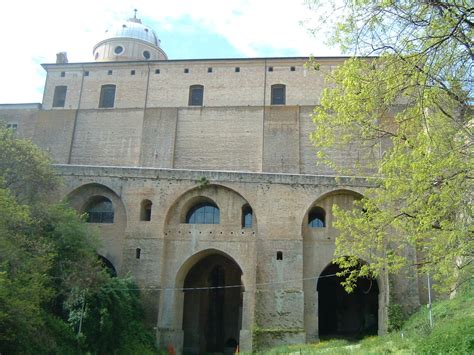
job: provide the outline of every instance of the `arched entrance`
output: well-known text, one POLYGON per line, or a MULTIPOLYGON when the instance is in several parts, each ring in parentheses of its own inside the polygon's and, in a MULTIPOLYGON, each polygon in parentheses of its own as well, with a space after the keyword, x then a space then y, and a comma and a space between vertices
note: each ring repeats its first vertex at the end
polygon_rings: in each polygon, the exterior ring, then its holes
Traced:
POLYGON ((341 271, 338 265, 332 263, 325 268, 321 274, 317 284, 318 298, 319 328, 319 334, 320 338, 342 337, 343 338, 359 338, 368 335, 373 335, 377 334, 378 328, 378 312, 379 304, 378 299, 379 289, 376 279, 359 278, 357 282, 357 286, 351 294, 347 293, 341 285, 343 277, 331 276, 341 271))
POLYGON ((199 261, 190 269, 185 278, 184 283, 183 327, 184 335, 184 341, 183 354, 221 353, 234 350, 238 343, 242 319, 242 298, 243 288, 241 284, 242 270, 232 259, 220 254, 213 254, 205 257, 199 261))

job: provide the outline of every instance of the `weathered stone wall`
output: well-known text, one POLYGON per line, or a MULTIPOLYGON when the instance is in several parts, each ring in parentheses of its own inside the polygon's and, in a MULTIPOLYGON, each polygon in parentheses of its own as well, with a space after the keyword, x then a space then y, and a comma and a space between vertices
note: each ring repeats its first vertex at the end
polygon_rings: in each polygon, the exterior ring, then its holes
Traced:
MULTIPOLYGON (((332 258, 336 234, 331 225, 331 209, 333 202, 345 206, 351 204, 355 196, 363 192, 367 185, 363 180, 342 179, 339 183, 332 177, 302 175, 243 173, 143 168, 95 167, 62 165, 57 167, 59 173, 66 181, 62 192, 80 212, 90 197, 102 194, 117 206, 117 217, 113 225, 97 224, 104 243, 103 252, 122 275, 130 272, 145 290, 148 320, 155 323, 158 318, 158 338, 163 343, 171 342, 181 347, 183 336, 183 292, 179 291, 190 268, 205 256, 217 253, 235 261, 242 271, 242 283, 244 287, 240 341, 247 348, 252 348, 252 339, 262 348, 283 342, 290 343, 317 339, 317 296, 314 282, 305 282, 304 278, 317 277, 332 258), (183 223, 186 212, 198 198, 209 198, 219 206, 221 213, 221 223, 216 225, 195 225, 183 223), (322 231, 310 230, 306 227, 308 210, 317 203, 326 209, 328 227, 322 231), (251 229, 241 227, 242 206, 248 203, 254 211, 254 222, 251 229), (140 205, 145 198, 153 203, 151 221, 140 221, 140 205), (140 259, 136 258, 136 248, 142 250, 140 259), (282 260, 277 260, 277 252, 282 252, 282 260)), ((379 324, 384 324, 386 318, 381 318, 379 324)), ((381 317, 385 317, 385 311, 381 311, 381 317)))

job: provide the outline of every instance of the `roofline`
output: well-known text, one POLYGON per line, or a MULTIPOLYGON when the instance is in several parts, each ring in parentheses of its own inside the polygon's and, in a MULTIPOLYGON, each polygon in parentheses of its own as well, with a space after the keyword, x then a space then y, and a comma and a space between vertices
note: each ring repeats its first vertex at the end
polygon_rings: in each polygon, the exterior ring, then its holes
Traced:
POLYGON ((262 57, 240 58, 214 58, 192 59, 178 59, 156 60, 113 61, 89 62, 60 63, 44 63, 40 65, 44 68, 60 66, 77 65, 96 65, 100 64, 107 65, 136 64, 164 63, 181 62, 210 62, 214 61, 218 62, 227 61, 265 61, 270 60, 274 61, 297 60, 308 60, 312 58, 316 60, 346 60, 352 58, 366 59, 373 58, 378 58, 378 56, 323 56, 316 57, 312 56, 300 56, 298 57, 262 57))
POLYGON ((28 109, 41 109, 42 105, 41 103, 1 103, 0 106, 0 110, 15 109, 21 109, 19 108, 28 109))

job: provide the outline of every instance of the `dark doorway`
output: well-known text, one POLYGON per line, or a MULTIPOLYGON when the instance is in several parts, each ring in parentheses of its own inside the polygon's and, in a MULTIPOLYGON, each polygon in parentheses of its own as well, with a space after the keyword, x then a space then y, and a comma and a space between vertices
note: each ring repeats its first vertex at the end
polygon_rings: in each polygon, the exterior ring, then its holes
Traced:
POLYGON ((117 277, 117 273, 115 268, 113 264, 106 258, 100 255, 98 255, 98 258, 101 265, 107 272, 111 277, 117 277))
POLYGON ((184 341, 184 354, 222 353, 234 350, 237 346, 241 327, 242 307, 242 297, 243 287, 224 287, 229 286, 241 285, 242 272, 236 263, 223 255, 215 254, 204 258, 194 265, 188 273, 184 282, 184 306, 183 319, 184 341))
POLYGON ((357 281, 357 286, 351 294, 347 293, 341 285, 343 278, 335 276, 330 276, 340 272, 340 267, 334 264, 330 264, 323 271, 317 285, 318 296, 319 324, 319 334, 320 338, 352 338, 356 339, 369 335, 373 335, 377 334, 378 326, 378 300, 379 288, 375 279, 361 278, 357 281))

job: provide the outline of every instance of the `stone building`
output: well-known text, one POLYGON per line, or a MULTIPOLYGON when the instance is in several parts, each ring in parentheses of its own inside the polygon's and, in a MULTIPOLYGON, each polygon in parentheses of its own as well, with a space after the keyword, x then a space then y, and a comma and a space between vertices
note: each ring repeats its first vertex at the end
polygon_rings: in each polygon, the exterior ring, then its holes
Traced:
MULTIPOLYGON (((108 30, 102 40, 93 47, 94 62, 68 63, 65 54, 59 54, 57 63, 42 65, 47 72, 43 101, 39 104, 0 105, 0 119, 16 130, 16 136, 29 138, 52 156, 57 171, 64 179, 60 198, 65 198, 80 212, 88 212, 88 221, 99 230, 103 244, 98 252, 105 262, 120 275, 131 274, 143 289, 148 321, 156 327, 157 341, 188 353, 228 352, 238 344, 242 351, 285 343, 314 341, 325 335, 350 336, 384 332, 387 324, 388 284, 383 280, 361 280, 356 292, 350 296, 343 292, 335 275, 338 268, 331 264, 338 232, 332 226, 332 206, 336 204, 350 208, 354 200, 361 197, 367 187, 365 179, 336 177, 330 168, 318 163, 315 150, 309 139, 313 126, 310 116, 321 95, 325 74, 346 58, 319 58, 320 71, 305 68, 306 58, 266 58, 169 60, 155 32, 135 17, 108 30)), ((406 304, 416 305, 420 302, 416 278, 400 278, 393 281, 406 304)), ((331 151, 332 157, 350 166, 358 159, 358 147, 349 146, 344 149, 331 151)))

